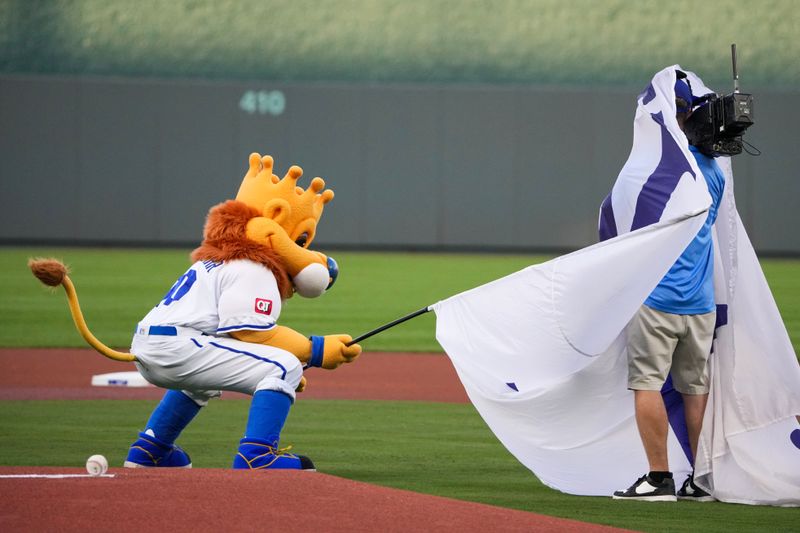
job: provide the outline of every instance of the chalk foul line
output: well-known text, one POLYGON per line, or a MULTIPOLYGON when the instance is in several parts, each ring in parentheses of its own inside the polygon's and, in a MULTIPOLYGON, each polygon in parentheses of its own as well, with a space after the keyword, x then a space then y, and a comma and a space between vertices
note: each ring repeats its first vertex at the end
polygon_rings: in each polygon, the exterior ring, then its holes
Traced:
POLYGON ((115 478, 114 474, 91 475, 89 474, 12 474, 4 475, 0 473, 0 479, 7 479, 11 478, 15 479, 24 478, 43 478, 50 479, 73 478, 90 478, 94 477, 111 478, 115 478))

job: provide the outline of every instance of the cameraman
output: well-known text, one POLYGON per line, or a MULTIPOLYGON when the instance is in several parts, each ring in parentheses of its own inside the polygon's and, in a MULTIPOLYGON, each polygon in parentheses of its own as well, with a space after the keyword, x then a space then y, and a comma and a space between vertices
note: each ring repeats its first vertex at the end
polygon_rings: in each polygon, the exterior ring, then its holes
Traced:
MULTIPOLYGON (((698 441, 709 391, 708 361, 715 327, 716 311, 713 282, 713 253, 712 230, 725 186, 724 174, 713 158, 702 154, 695 146, 689 146, 707 184, 712 200, 705 222, 697 235, 651 293, 628 326, 628 388, 634 391, 636 423, 651 470, 626 490, 615 492, 612 498, 649 501, 675 501, 679 498, 710 502, 714 498, 695 485, 691 474, 684 482, 676 497, 675 486, 667 455, 668 418, 661 391, 670 373, 674 388, 682 395, 692 457, 696 457, 698 441)), ((677 79, 675 85, 676 118, 681 131, 692 112, 693 97, 690 88, 683 79, 677 79)))

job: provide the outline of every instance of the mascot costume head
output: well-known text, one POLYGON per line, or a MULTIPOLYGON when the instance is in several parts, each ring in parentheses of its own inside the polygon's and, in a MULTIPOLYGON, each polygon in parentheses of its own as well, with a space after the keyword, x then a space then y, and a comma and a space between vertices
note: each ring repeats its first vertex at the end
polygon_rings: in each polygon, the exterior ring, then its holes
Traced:
POLYGON ((318 297, 334 284, 338 273, 336 261, 308 248, 316 236, 316 230, 325 205, 333 199, 334 194, 320 177, 314 178, 306 191, 296 184, 302 173, 302 168, 292 165, 282 180, 273 173, 273 157, 252 153, 249 158, 249 169, 243 180, 235 200, 226 202, 212 208, 207 219, 203 244, 193 252, 192 258, 220 261, 236 259, 250 259, 268 266, 275 274, 283 299, 289 298, 295 291, 303 297, 318 297))

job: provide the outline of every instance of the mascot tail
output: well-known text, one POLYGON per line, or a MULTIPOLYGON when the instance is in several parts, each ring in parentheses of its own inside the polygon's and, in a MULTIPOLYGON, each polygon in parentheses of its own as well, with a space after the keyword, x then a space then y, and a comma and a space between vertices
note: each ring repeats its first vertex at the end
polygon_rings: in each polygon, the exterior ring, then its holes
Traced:
POLYGON ((28 265, 33 273, 44 285, 55 287, 62 284, 67 294, 68 302, 73 320, 77 329, 87 343, 97 351, 108 358, 119 361, 128 362, 137 360, 133 354, 112 350, 96 338, 90 331, 87 326, 80 308, 75 288, 68 275, 67 267, 61 262, 55 259, 29 259, 28 265))

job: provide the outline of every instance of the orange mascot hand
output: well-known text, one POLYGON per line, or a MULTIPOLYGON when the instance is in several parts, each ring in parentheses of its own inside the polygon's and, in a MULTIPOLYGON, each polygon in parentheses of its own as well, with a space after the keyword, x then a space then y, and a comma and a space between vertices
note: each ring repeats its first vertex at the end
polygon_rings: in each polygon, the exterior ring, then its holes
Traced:
POLYGON ((334 369, 344 363, 350 363, 360 354, 362 350, 360 345, 356 344, 349 346, 345 345, 353 340, 350 335, 342 334, 338 335, 329 335, 324 337, 316 336, 311 336, 312 346, 312 354, 309 362, 309 366, 315 366, 327 369, 334 369))

